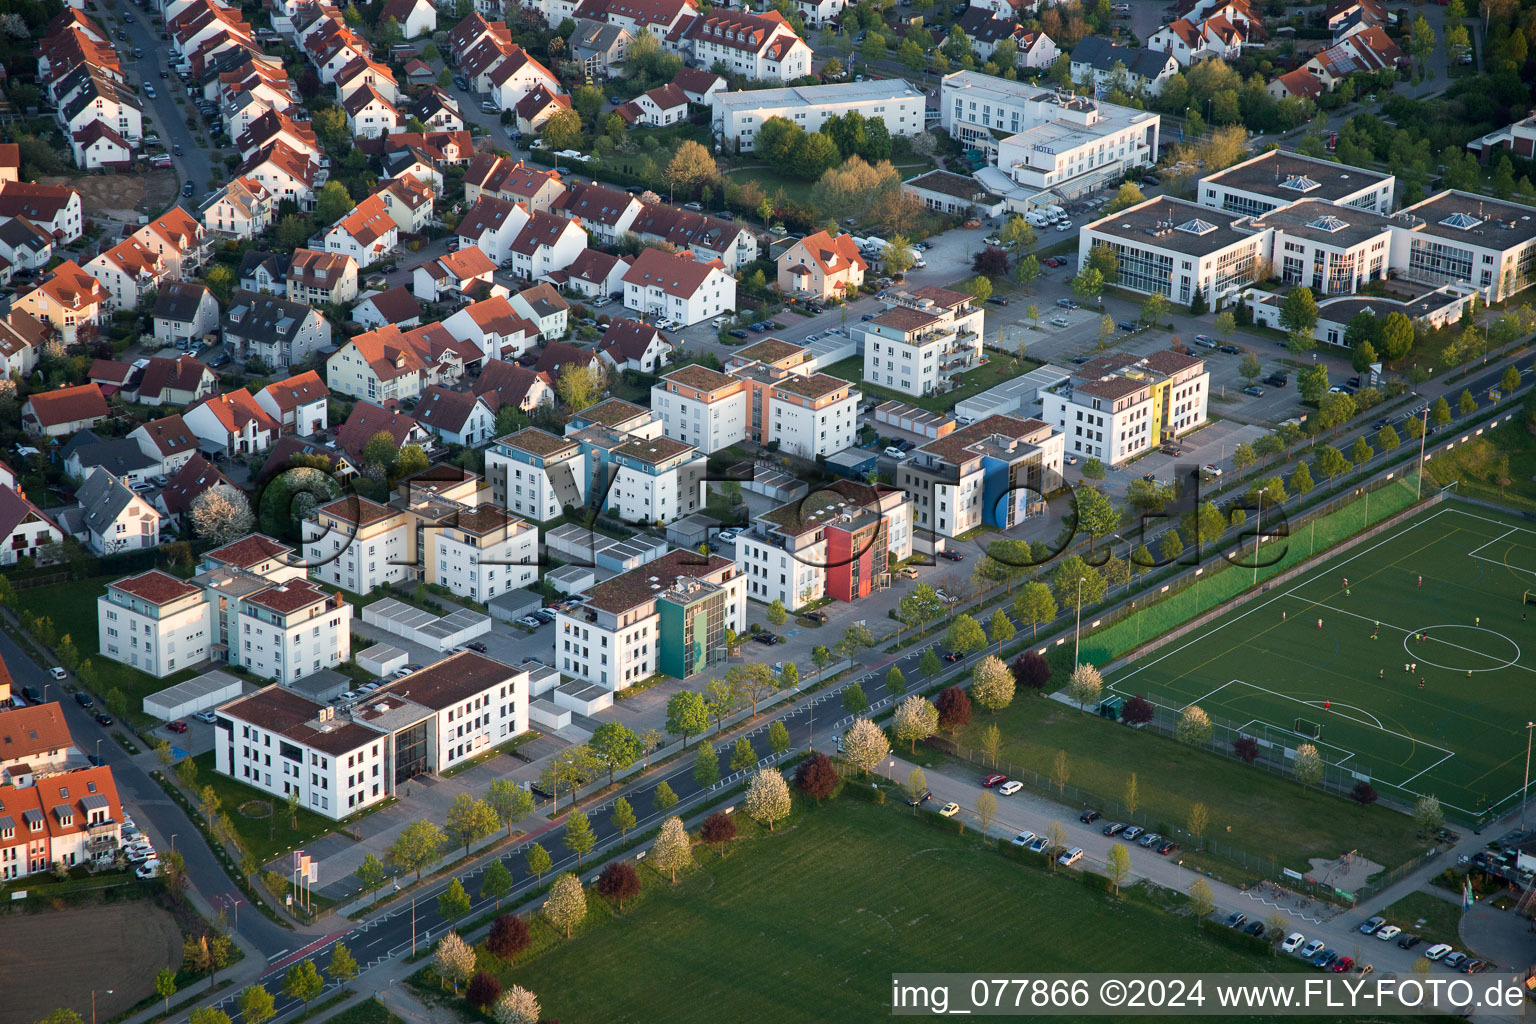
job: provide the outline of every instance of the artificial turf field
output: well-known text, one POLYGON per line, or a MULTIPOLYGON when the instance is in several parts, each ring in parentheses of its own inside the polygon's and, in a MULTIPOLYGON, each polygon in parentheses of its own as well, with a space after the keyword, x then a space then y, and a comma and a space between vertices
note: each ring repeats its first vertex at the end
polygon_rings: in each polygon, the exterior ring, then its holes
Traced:
POLYGON ((1427 793, 1470 818, 1519 799, 1526 753, 1525 725, 1536 713, 1536 606, 1522 603, 1528 590, 1536 601, 1536 530, 1519 518, 1450 500, 1364 543, 1110 675, 1107 688, 1123 695, 1136 693, 1175 712, 1196 703, 1214 719, 1260 741, 1289 749, 1311 741, 1326 761, 1367 779, 1389 796, 1410 799, 1427 793))

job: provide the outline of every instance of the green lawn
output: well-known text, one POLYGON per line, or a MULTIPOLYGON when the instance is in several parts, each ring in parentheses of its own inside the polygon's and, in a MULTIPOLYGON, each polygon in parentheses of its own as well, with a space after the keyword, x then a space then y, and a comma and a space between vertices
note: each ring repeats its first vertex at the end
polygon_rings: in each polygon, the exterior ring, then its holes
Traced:
POLYGON ((872 398, 895 400, 933 412, 947 412, 959 402, 1038 367, 1040 363, 1030 359, 1004 356, 990 351, 988 363, 956 376, 959 388, 944 393, 918 396, 863 382, 863 358, 858 356, 848 358, 823 370, 829 375, 858 383, 859 388, 872 398))
POLYGON ((406 1024, 403 1020, 388 1010, 375 998, 355 1005, 329 1018, 327 1024, 406 1024))
MULTIPOLYGON (((1215 943, 1195 930, 1192 922, 1135 900, 1117 901, 1071 880, 1023 865, 981 844, 934 829, 898 809, 844 799, 804 813, 786 831, 739 840, 725 860, 697 848, 700 866, 673 886, 645 868, 643 901, 616 920, 596 897, 590 897, 588 922, 576 938, 500 974, 502 982, 525 985, 539 996, 545 1016, 571 1020, 684 1024, 723 1021, 873 1021, 890 1015, 891 974, 898 971, 1077 970, 1206 971, 1285 970, 1286 959, 1260 961, 1215 943)), ((535 927, 535 946, 547 948, 548 927, 540 920, 535 927)), ((482 952, 483 967, 499 964, 482 952)))
POLYGON ((214 768, 214 753, 210 751, 192 758, 198 769, 196 784, 198 789, 211 784, 220 801, 222 813, 227 814, 239 836, 241 846, 264 866, 281 854, 304 845, 340 827, 334 822, 302 807, 297 812, 298 829, 290 829, 287 805, 283 800, 217 773, 214 768), (265 810, 272 807, 271 815, 265 810))
POLYGON ((781 192, 784 198, 803 205, 811 205, 811 192, 815 183, 782 175, 767 166, 750 169, 729 171, 724 176, 740 185, 753 180, 760 185, 768 197, 777 198, 781 192))
MULTIPOLYGON (((1120 694, 1138 693, 1174 714, 1194 702, 1218 722, 1217 742, 1234 740, 1221 723, 1244 735, 1291 750, 1310 741, 1329 765, 1370 779, 1377 790, 1406 804, 1430 792, 1461 819, 1476 817, 1520 798, 1525 742, 1521 734, 1536 662, 1522 594, 1536 587, 1536 534, 1523 519, 1451 500, 1422 513, 1381 537, 1374 538, 1109 676, 1108 687, 1120 694)), ((1296 815, 1279 816, 1290 827, 1296 815)))
POLYGON ((1390 924, 1398 925, 1403 931, 1419 934, 1423 940, 1420 950, 1441 942, 1463 949, 1459 933, 1459 922, 1463 912, 1459 902, 1444 899, 1430 892, 1419 891, 1411 893, 1380 912, 1390 924))
POLYGON ((1411 819, 1385 807, 1366 807, 1315 791, 1304 792, 1294 784, 1235 761, 1218 757, 1156 734, 1122 727, 1060 702, 1021 697, 994 718, 981 713, 959 733, 960 743, 975 748, 982 730, 995 721, 1004 736, 1001 771, 1017 765, 1050 779, 1058 750, 1068 752, 1068 784, 1101 799, 1091 800, 1111 818, 1123 812, 1106 801, 1122 801, 1131 772, 1138 778, 1138 812, 1148 827, 1168 835, 1184 828, 1193 804, 1205 803, 1209 816, 1207 836, 1251 852, 1275 866, 1307 871, 1310 857, 1336 858, 1340 849, 1356 849, 1380 863, 1395 867, 1419 849, 1411 819))
POLYGON ((1427 472, 1442 487, 1456 480, 1459 494, 1509 506, 1523 512, 1536 512, 1536 444, 1523 423, 1517 418, 1450 452, 1439 452, 1427 465, 1427 472), (1509 481, 1505 486, 1500 484, 1500 479, 1509 481))
POLYGON ((96 691, 102 697, 116 687, 126 698, 129 719, 138 728, 153 726, 156 720, 144 714, 142 702, 145 697, 197 675, 192 669, 182 670, 160 679, 121 663, 99 656, 97 617, 97 598, 105 593, 107 584, 123 577, 119 575, 74 580, 61 584, 18 590, 17 610, 52 618, 59 638, 69 634, 82 657, 90 659, 97 676, 96 691))

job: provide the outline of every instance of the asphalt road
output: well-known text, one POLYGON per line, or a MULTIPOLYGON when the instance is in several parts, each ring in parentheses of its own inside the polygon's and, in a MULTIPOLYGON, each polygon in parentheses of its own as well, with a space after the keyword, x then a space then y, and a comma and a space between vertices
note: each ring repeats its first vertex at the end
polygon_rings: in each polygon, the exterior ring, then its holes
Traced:
POLYGON ((153 12, 121 4, 110 13, 101 15, 101 19, 119 49, 120 59, 130 79, 138 88, 145 115, 154 125, 144 134, 158 134, 165 145, 166 155, 171 155, 174 144, 181 147, 181 155, 172 157, 180 182, 192 181, 195 198, 182 202, 188 209, 195 210, 195 200, 205 192, 213 172, 212 154, 197 139, 186 123, 187 110, 200 117, 193 105, 181 106, 175 102, 174 95, 189 95, 180 80, 173 75, 163 79, 159 78, 159 70, 167 68, 170 55, 169 42, 160 38, 160 32, 149 22, 153 12), (118 42, 115 33, 120 28, 126 29, 127 41, 118 42), (155 88, 156 95, 152 100, 144 92, 145 83, 155 88), (142 49, 143 58, 133 57, 133 47, 142 49), (134 18, 131 24, 122 23, 125 14, 134 18))

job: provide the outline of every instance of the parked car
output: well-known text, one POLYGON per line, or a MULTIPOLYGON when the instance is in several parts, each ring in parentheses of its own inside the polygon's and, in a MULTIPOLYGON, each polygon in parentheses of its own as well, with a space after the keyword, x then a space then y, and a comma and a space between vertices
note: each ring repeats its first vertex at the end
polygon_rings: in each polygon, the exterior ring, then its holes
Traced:
POLYGON ((1017 847, 1026 847, 1037 838, 1033 832, 1026 830, 1019 833, 1012 839, 1011 844, 1017 847))
POLYGON ((94 704, 94 699, 90 694, 82 691, 75 694, 76 703, 83 708, 91 708, 94 704))
POLYGON ((827 622, 829 618, 828 614, 822 611, 816 610, 804 614, 803 618, 813 621, 823 623, 827 622))
POLYGON ((915 579, 919 577, 919 573, 916 567, 910 566, 905 566, 898 570, 898 574, 904 578, 915 579))
POLYGON ((1090 824, 1099 819, 1103 816, 1096 810, 1089 809, 1082 812, 1079 817, 1080 822, 1086 824, 1090 824))
POLYGON ((741 329, 734 329, 728 332, 729 336, 741 339, 747 338, 750 336, 748 331, 741 329))
POLYGON ((1423 954, 1425 958, 1431 961, 1438 961, 1452 951, 1453 947, 1448 944, 1441 943, 1432 946, 1427 950, 1423 954))
POLYGON ((1338 954, 1333 949, 1325 949, 1312 960, 1312 966, 1322 970, 1327 970, 1337 958, 1338 954))
POLYGON ((1272 374, 1262 379, 1264 383, 1277 388, 1284 388, 1288 386, 1288 376, 1281 374, 1272 374))
POLYGON ((485 644, 476 641, 465 644, 465 647, 470 650, 479 653, 486 653, 488 649, 485 644))
POLYGON ((1389 924, 1381 928, 1375 933, 1375 937, 1382 941, 1390 941, 1401 933, 1401 929, 1397 926, 1389 924))
POLYGON ((1204 464, 1203 469, 1204 473, 1212 477, 1219 478, 1223 475, 1222 469, 1218 466, 1214 464, 1204 464))
POLYGON ((1179 843, 1170 840, 1166 840, 1159 846, 1157 851, 1159 855, 1166 856, 1170 854, 1179 848, 1179 843))
POLYGON ((1134 841, 1146 831, 1141 826, 1131 825, 1125 828, 1121 834, 1121 838, 1127 841, 1134 841))
POLYGON ((1246 913, 1238 912, 1233 912, 1227 918, 1225 924, 1230 928, 1239 928, 1247 919, 1246 913))
MULTIPOLYGON (((1303 934, 1298 932, 1293 932, 1284 939, 1280 946, 1281 951, 1287 953, 1293 953, 1305 942, 1305 938, 1303 934)), ((1318 943, 1319 948, 1322 943, 1318 943)))
POLYGON ((1118 834, 1123 831, 1125 827, 1124 823, 1118 822, 1111 822, 1103 827, 1102 832, 1104 836, 1113 836, 1118 834))
POLYGON ((904 453, 900 449, 893 446, 887 446, 884 450, 883 454, 887 457, 900 460, 904 457, 904 453))
POLYGON ((1421 936, 1413 933, 1405 933, 1398 938, 1398 946, 1405 950, 1412 949, 1422 942, 1421 936))
POLYGON ((1070 867, 1078 863, 1084 857, 1084 851, 1080 848, 1075 847, 1061 854, 1057 859, 1057 863, 1062 866, 1070 867))
POLYGON ((1263 389, 1259 387, 1250 385, 1242 389, 1244 394, 1253 397, 1262 397, 1265 393, 1263 389))
POLYGON ((1050 846, 1050 842, 1047 836, 1036 836, 1028 845, 1029 851, 1036 853, 1045 853, 1050 846))
POLYGON ((942 816, 947 818, 956 816, 960 809, 957 803, 952 801, 946 803, 939 809, 938 813, 942 816))
POLYGON ((932 797, 932 791, 925 789, 921 795, 915 798, 909 797, 908 802, 909 806, 918 806, 929 801, 932 797))
POLYGON ((1354 961, 1352 957, 1348 956, 1343 956, 1332 963, 1329 969, 1334 973, 1341 974, 1350 970, 1354 965, 1354 961))
POLYGON ((186 733, 189 730, 187 725, 184 721, 178 720, 167 722, 166 728, 171 731, 180 734, 186 733))
POLYGON ((1445 966, 1455 970, 1468 960, 1468 954, 1458 951, 1454 951, 1444 956, 1441 961, 1445 966))
POLYGON ((1360 933, 1367 935, 1374 935, 1385 923, 1385 918, 1380 916, 1373 916, 1359 926, 1360 933))
POLYGON ((136 877, 141 880, 147 880, 155 878, 158 874, 160 869, 160 863, 158 859, 151 859, 146 861, 137 868, 135 872, 136 877))
POLYGON ((217 715, 211 710, 204 710, 196 713, 194 717, 198 720, 208 724, 215 724, 217 721, 217 715))
POLYGON ((1299 957, 1305 960, 1313 960, 1324 948, 1324 943, 1320 940, 1315 939, 1306 943, 1297 953, 1299 957))
POLYGON ((1262 922, 1257 921, 1253 921, 1243 930, 1250 935, 1261 939, 1265 933, 1265 927, 1262 922))
POLYGON ((939 552, 940 557, 944 558, 951 561, 958 562, 963 561, 965 557, 963 553, 950 549, 946 549, 939 552))
POLYGON ((1022 783, 1016 780, 1011 780, 998 787, 998 792, 1006 796, 1010 796, 1018 792, 1023 788, 1022 783))
POLYGON ((1197 345, 1208 348, 1217 348, 1217 343, 1213 339, 1206 335, 1201 334, 1195 336, 1194 341, 1197 345))
POLYGON ((1009 298, 1006 296, 991 296, 985 301, 988 303, 1003 306, 1009 305, 1009 298))
POLYGON ((62 667, 54 666, 49 669, 49 673, 51 678, 56 681, 61 681, 67 679, 67 673, 62 667))
POLYGON ((1080 305, 1073 300, 1064 298, 1056 300, 1056 306, 1069 309, 1078 309, 1080 305))
POLYGON ((1117 321, 1117 327, 1121 330, 1131 332, 1137 330, 1138 325, 1134 322, 1126 320, 1117 321))
POLYGON ((1153 832, 1148 832, 1137 840, 1138 845, 1147 848, 1151 848, 1160 842, 1162 838, 1160 834, 1153 832))
POLYGON ((1054 326, 1063 327, 1069 325, 1070 321, 1065 316, 1057 316, 1050 319, 1049 323, 1054 326))
POLYGON ((981 780, 981 785, 986 788, 993 788, 1007 781, 1007 776, 993 773, 986 776, 981 780))
POLYGON ((109 727, 114 724, 114 719, 109 715, 105 713, 98 713, 93 716, 95 720, 100 726, 109 727))

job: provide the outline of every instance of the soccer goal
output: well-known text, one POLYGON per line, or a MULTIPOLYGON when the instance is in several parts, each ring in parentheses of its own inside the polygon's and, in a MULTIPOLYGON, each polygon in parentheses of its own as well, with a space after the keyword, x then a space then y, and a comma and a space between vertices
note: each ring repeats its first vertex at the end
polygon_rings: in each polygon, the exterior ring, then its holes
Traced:
POLYGON ((1299 736, 1314 740, 1320 738, 1322 724, 1298 716, 1294 721, 1294 732, 1299 736))
POLYGON ((1536 590, 1525 590, 1523 593, 1523 604, 1527 605, 1536 603, 1536 590))

